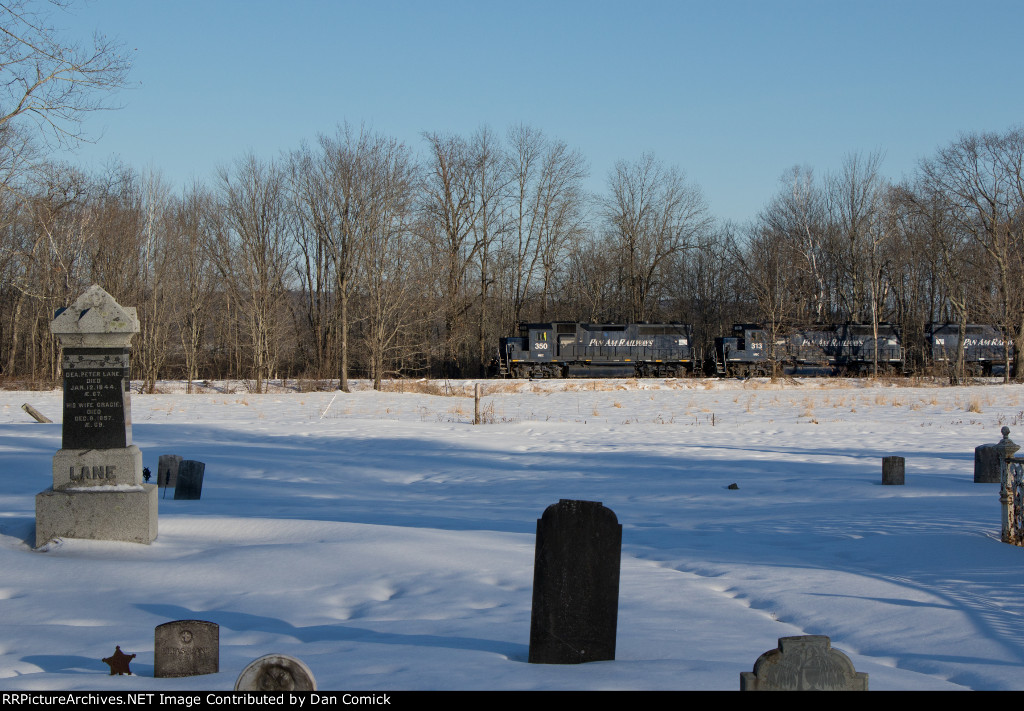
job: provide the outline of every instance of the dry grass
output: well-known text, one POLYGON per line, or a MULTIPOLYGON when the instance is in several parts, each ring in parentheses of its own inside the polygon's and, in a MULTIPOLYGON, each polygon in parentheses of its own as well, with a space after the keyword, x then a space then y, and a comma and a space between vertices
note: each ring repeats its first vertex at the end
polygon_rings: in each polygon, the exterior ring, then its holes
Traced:
POLYGON ((803 400, 803 409, 799 416, 802 417, 813 418, 814 414, 814 409, 815 403, 813 398, 808 397, 803 400))
POLYGON ((982 413, 982 398, 977 395, 972 395, 970 398, 967 409, 968 412, 977 413, 982 413))
MULTIPOLYGON (((454 386, 445 380, 430 380, 426 379, 412 380, 397 379, 393 380, 381 381, 381 392, 392 392, 422 394, 446 397, 473 397, 473 392, 472 386, 454 386)), ((485 389, 489 390, 490 386, 485 389)))
POLYGON ((335 389, 334 381, 321 379, 300 379, 296 381, 297 388, 299 393, 318 392, 328 392, 335 389))
POLYGON ((504 394, 517 393, 521 391, 523 386, 522 383, 503 381, 497 381, 485 384, 482 390, 482 395, 504 394))
POLYGON ((498 420, 495 410, 495 403, 492 401, 481 407, 480 414, 480 424, 493 424, 498 421, 498 420))

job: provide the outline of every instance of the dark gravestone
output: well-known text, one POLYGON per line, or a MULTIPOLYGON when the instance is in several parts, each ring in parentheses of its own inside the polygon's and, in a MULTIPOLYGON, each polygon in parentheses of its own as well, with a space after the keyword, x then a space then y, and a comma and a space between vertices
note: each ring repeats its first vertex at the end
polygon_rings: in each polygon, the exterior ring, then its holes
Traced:
POLYGON ((311 670, 299 659, 285 655, 268 655, 253 661, 244 669, 236 680, 234 691, 316 691, 316 683, 311 670))
POLYGON ((217 673, 219 669, 219 626, 215 623, 198 620, 181 620, 161 624, 155 628, 154 661, 154 677, 182 677, 217 673))
POLYGON ((613 511, 596 502, 573 500, 562 500, 546 509, 537 526, 529 656, 529 663, 554 664, 570 664, 615 659, 615 653, 622 528, 613 511))
POLYGON ((188 460, 182 460, 178 468, 178 477, 175 488, 174 500, 199 500, 201 496, 205 467, 203 462, 188 460))
POLYGON ((994 444, 988 444, 975 447, 974 483, 1000 483, 1000 466, 998 445, 994 444))
POLYGON ((178 471, 182 458, 180 455, 160 455, 158 462, 157 486, 162 487, 176 486, 178 471))
POLYGON ((905 471, 905 461, 904 457, 895 456, 883 457, 882 464, 882 485, 904 485, 905 471))
POLYGON ((826 636, 809 635, 779 638, 777 648, 764 653, 756 661, 752 672, 741 672, 740 691, 776 690, 868 691, 868 674, 856 672, 851 660, 842 652, 831 648, 830 639, 826 636))
POLYGON ((131 444, 130 396, 129 391, 129 364, 130 352, 128 348, 65 348, 62 363, 64 391, 62 449, 101 449, 124 448, 131 444))

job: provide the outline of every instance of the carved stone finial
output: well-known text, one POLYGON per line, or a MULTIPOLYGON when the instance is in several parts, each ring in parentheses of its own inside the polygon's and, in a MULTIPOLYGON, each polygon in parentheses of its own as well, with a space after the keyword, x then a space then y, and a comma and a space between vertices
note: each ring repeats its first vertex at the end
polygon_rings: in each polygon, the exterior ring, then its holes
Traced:
POLYGON ((1001 430, 1003 437, 1001 441, 996 446, 1002 458, 1013 457, 1020 447, 1013 442, 1009 437, 1010 431, 1009 427, 1003 426, 1001 430))
POLYGON ((50 331, 57 336, 63 348, 129 347, 133 335, 141 330, 136 307, 123 307, 116 302, 111 295, 97 285, 93 285, 69 307, 59 310, 50 324, 50 331))

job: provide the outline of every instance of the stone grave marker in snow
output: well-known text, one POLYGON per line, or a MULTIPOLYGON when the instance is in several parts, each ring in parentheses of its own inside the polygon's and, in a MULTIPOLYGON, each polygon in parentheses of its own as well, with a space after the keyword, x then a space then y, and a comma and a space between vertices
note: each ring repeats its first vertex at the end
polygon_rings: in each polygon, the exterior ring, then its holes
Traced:
POLYGON ((904 485, 905 479, 905 458, 898 456, 890 456, 882 458, 882 485, 904 485))
POLYGON ((188 460, 182 460, 178 468, 178 474, 174 494, 174 500, 197 500, 201 498, 201 494, 204 476, 205 466, 203 462, 188 460))
POLYGON ((140 330, 135 308, 122 307, 98 285, 92 286, 69 307, 58 311, 50 326, 62 346, 63 404, 62 447, 53 457, 53 487, 36 495, 36 547, 58 537, 151 543, 157 536, 157 486, 142 483, 142 452, 132 444, 129 381, 130 340, 140 330))
POLYGON ((613 511, 596 502, 563 499, 547 508, 537 523, 529 656, 529 663, 554 664, 571 664, 615 659, 615 653, 622 528, 613 511))
POLYGON ((236 680, 234 691, 317 691, 316 683, 310 668, 299 659, 285 655, 276 655, 272 654, 256 659, 244 669, 236 680))
POLYGON ((164 623, 155 628, 154 659, 154 677, 183 677, 217 673, 219 669, 219 627, 216 623, 199 620, 181 620, 164 623))
POLYGON ((181 455, 160 455, 158 460, 157 487, 172 487, 176 485, 179 467, 182 460, 181 455))
POLYGON ((868 691, 868 674, 856 672, 851 660, 841 651, 831 648, 830 637, 821 635, 809 635, 778 638, 778 649, 770 650, 761 655, 754 664, 753 672, 740 672, 740 691, 770 690, 868 691))
POLYGON ((975 447, 974 483, 1000 483, 1000 461, 998 448, 998 444, 985 444, 975 447))

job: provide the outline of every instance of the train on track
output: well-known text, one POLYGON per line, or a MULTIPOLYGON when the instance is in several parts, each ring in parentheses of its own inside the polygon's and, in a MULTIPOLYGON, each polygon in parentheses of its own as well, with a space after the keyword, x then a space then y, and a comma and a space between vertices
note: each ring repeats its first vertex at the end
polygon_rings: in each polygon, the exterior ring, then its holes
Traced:
POLYGON ((687 323, 596 324, 573 322, 520 324, 519 336, 500 339, 496 373, 505 377, 555 377, 683 377, 692 373, 696 366, 692 342, 692 327, 687 323))
POLYGON ((866 375, 874 372, 877 351, 878 373, 903 374, 905 362, 904 350, 898 329, 887 323, 879 325, 877 340, 872 326, 859 324, 821 325, 776 335, 773 340, 763 326, 756 324, 734 324, 732 335, 714 339, 714 374, 724 377, 770 376, 776 363, 781 373, 792 375, 866 375))
MULTIPOLYGON (((871 324, 818 325, 776 333, 774 340, 762 324, 735 324, 729 336, 714 338, 714 351, 705 359, 695 352, 692 325, 679 323, 598 324, 575 322, 521 323, 518 336, 501 338, 495 364, 495 374, 501 377, 530 378, 611 377, 683 377, 696 373, 726 377, 770 376, 776 363, 778 372, 789 375, 868 375, 876 372, 899 375, 906 374, 905 348, 898 328, 886 322, 878 325, 877 336, 871 324)), ((1000 375, 1013 360, 1006 355, 1005 341, 997 326, 968 324, 961 343, 959 324, 930 323, 924 333, 929 368, 934 372, 952 372, 961 348, 966 374, 985 376, 1000 375)))

